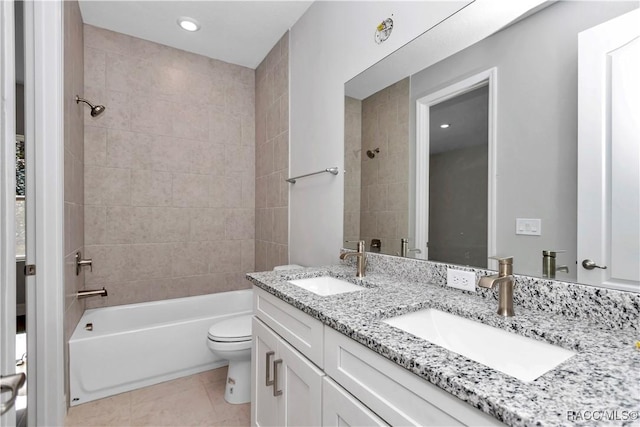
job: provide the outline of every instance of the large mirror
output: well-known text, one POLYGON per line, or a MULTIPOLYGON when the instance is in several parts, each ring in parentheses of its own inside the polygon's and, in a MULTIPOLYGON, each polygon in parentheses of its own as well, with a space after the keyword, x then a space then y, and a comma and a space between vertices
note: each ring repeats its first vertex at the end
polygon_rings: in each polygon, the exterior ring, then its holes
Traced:
MULTIPOLYGON (((631 95, 632 78, 625 83, 625 96, 610 95, 606 114, 613 117, 616 111, 625 111, 636 126, 624 143, 603 149, 602 159, 609 184, 604 194, 593 194, 605 201, 604 207, 581 207, 587 197, 584 165, 578 173, 579 137, 583 139, 589 116, 581 116, 596 103, 578 83, 592 77, 579 62, 599 43, 578 43, 581 32, 596 33, 593 37, 608 38, 597 29, 620 18, 639 8, 637 2, 607 1, 557 2, 515 21, 485 39, 418 72, 409 71, 405 77, 386 87, 375 87, 370 68, 345 84, 345 183, 344 240, 365 239, 368 251, 477 267, 495 268, 490 255, 513 255, 515 273, 638 291, 640 249, 638 127, 638 111, 626 111, 637 105, 638 91, 631 95), (585 252, 579 245, 582 238, 579 229, 594 209, 605 211, 608 245, 585 252), (612 150, 631 160, 619 166, 612 150), (588 258, 596 267, 587 270, 581 263, 588 258), (610 191, 621 178, 628 181, 610 191), (616 204, 615 191, 624 195, 616 204)), ((603 54, 605 67, 618 67, 629 74, 632 66, 637 67, 638 39, 633 36, 603 54), (623 59, 613 60, 618 51, 623 59)), ((375 66, 388 70, 394 67, 393 54, 375 66)), ((411 46, 415 41, 400 49, 421 53, 411 46)), ((637 15, 627 20, 638 26, 637 15)))

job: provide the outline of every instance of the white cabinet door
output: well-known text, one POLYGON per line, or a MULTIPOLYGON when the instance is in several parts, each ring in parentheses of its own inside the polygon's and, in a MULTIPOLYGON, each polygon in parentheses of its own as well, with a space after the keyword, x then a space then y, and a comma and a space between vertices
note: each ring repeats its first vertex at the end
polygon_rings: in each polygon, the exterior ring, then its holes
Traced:
POLYGON ((253 426, 279 426, 277 401, 273 391, 273 362, 275 359, 279 337, 261 322, 254 317, 252 321, 253 340, 252 349, 252 393, 251 422, 253 426))
POLYGON ((322 426, 322 382, 323 372, 258 319, 254 317, 252 325, 253 336, 252 369, 252 426, 322 426))
POLYGON ((323 395, 322 414, 323 426, 339 427, 346 426, 389 426, 381 419, 354 397, 340 386, 325 375, 323 379, 323 395))
POLYGON ((282 366, 276 366, 277 384, 278 390, 282 390, 279 403, 279 407, 282 415, 281 426, 322 426, 322 378, 325 374, 300 353, 284 341, 280 341, 278 347, 279 355, 282 360, 282 366))

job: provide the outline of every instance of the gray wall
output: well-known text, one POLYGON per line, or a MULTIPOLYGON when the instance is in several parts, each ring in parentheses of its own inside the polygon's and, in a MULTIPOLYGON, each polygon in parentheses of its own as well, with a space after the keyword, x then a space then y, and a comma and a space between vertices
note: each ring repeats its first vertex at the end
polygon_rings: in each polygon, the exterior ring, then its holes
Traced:
MULTIPOLYGON (((566 250, 557 263, 570 265, 570 275, 561 274, 563 279, 576 279, 577 131, 577 34, 582 31, 637 7, 637 2, 560 2, 412 76, 411 81, 411 102, 462 79, 493 67, 498 67, 497 127, 497 253, 515 255, 515 272, 541 276, 541 253, 543 249, 566 250), (515 236, 515 219, 521 217, 542 219, 542 236, 515 236)), ((415 141, 415 111, 413 111, 410 129, 415 141)))
POLYGON ((482 265, 487 260, 487 185, 488 149, 486 142, 482 144, 430 155, 429 184, 429 260, 440 261, 465 265, 482 265))

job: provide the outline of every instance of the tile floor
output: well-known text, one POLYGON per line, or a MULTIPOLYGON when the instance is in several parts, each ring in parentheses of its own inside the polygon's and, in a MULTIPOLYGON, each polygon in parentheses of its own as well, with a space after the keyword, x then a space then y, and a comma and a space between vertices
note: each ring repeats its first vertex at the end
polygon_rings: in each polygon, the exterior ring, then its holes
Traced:
POLYGON ((250 404, 235 405, 229 404, 224 400, 224 391, 226 376, 226 367, 213 370, 140 389, 76 406, 69 409, 64 426, 222 426, 250 426, 250 404))

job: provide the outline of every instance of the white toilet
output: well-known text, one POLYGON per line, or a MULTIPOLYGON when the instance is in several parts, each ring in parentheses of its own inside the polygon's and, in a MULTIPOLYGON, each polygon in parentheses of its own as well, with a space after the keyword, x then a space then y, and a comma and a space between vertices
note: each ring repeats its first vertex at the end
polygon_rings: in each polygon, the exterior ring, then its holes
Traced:
POLYGON ((251 314, 229 318, 214 324, 208 330, 208 345, 211 351, 218 356, 229 361, 225 395, 225 401, 234 404, 246 403, 250 401, 251 348, 252 341, 251 332, 251 314))
MULTIPOLYGON (((232 404, 241 404, 250 402, 251 382, 251 357, 252 335, 251 327, 252 313, 229 318, 213 324, 209 329, 207 342, 211 351, 219 357, 229 361, 225 393, 225 400, 232 404)), ((301 268, 297 265, 276 266, 273 270, 289 270, 301 268)))

